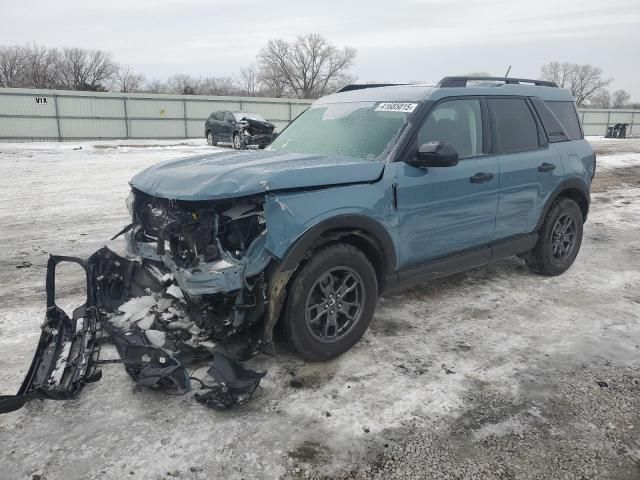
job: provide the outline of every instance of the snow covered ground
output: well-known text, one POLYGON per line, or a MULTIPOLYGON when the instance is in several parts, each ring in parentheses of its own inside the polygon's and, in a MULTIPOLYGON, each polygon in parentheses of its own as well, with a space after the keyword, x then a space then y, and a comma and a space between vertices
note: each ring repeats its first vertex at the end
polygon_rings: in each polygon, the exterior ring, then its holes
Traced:
MULTIPOLYGON (((640 477, 640 143, 638 139, 616 140, 590 139, 599 154, 593 204, 581 253, 572 269, 561 277, 547 278, 532 274, 515 258, 382 298, 369 332, 352 351, 329 363, 306 364, 288 352, 252 359, 251 368, 268 370, 261 396, 236 412, 213 412, 196 403, 191 395, 179 397, 132 390, 132 382, 120 365, 104 365, 102 380, 85 388, 77 399, 64 402, 32 402, 19 411, 0 417, 0 477, 9 479, 268 478, 323 475, 353 478, 464 478, 636 478, 640 477)), ((87 257, 126 223, 127 180, 139 170, 160 160, 226 149, 209 147, 200 141, 107 141, 103 142, 0 144, 0 394, 15 393, 32 359, 44 313, 44 272, 49 252, 87 257)), ((80 271, 69 270, 60 285, 60 303, 64 308, 77 304, 82 287, 80 271)))

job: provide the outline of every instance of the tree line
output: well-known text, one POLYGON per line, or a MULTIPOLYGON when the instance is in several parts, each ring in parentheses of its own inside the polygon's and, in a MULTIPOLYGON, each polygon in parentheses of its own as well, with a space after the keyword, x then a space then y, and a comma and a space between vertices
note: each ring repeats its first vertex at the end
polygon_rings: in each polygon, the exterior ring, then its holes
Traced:
MULTIPOLYGON (((257 54, 255 63, 241 69, 235 76, 196 77, 184 74, 176 74, 164 80, 148 79, 128 66, 117 63, 109 51, 78 48, 50 48, 34 44, 24 45, 0 46, 0 87, 11 87, 130 92, 168 93, 192 95, 232 95, 313 99, 333 92, 356 79, 349 73, 355 61, 357 51, 350 47, 338 47, 319 34, 305 34, 290 42, 279 39, 270 40, 257 54)), ((630 96, 624 89, 610 91, 609 86, 613 79, 604 77, 601 69, 597 66, 554 61, 541 66, 540 77, 570 90, 578 105, 605 108, 640 107, 640 104, 629 104, 630 96)))
POLYGON ((254 64, 241 69, 237 75, 227 76, 195 77, 183 74, 176 74, 164 80, 148 79, 128 66, 119 64, 109 51, 77 48, 50 48, 34 44, 24 45, 0 46, 0 87, 65 89, 96 91, 167 93, 194 95, 234 95, 314 99, 332 92, 355 80, 348 72, 355 62, 356 50, 350 47, 338 47, 319 34, 300 35, 295 41, 289 42, 278 39, 271 40, 259 51, 254 64))
POLYGON ((566 62, 553 61, 541 67, 541 78, 555 82, 559 87, 569 89, 579 106, 585 106, 603 108, 620 108, 627 107, 639 108, 640 104, 629 104, 630 94, 623 89, 619 89, 612 92, 608 88, 614 78, 604 78, 602 70, 598 67, 587 64, 582 65, 566 62))

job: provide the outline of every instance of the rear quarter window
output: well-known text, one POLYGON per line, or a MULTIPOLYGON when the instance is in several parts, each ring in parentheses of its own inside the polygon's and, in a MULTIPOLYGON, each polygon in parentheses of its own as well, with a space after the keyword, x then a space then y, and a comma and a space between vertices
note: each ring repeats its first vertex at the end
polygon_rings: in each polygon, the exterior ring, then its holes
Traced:
POLYGON ((539 139, 537 125, 532 113, 524 98, 493 98, 488 101, 493 119, 492 137, 493 153, 506 153, 539 149, 539 139))
POLYGON ((571 140, 561 124, 554 114, 544 102, 537 98, 530 98, 542 123, 543 127, 546 132, 549 142, 552 143, 571 140))
POLYGON ((565 101, 545 101, 546 104, 555 115, 562 125, 570 140, 575 140, 584 138, 582 132, 575 107, 573 102, 565 101))

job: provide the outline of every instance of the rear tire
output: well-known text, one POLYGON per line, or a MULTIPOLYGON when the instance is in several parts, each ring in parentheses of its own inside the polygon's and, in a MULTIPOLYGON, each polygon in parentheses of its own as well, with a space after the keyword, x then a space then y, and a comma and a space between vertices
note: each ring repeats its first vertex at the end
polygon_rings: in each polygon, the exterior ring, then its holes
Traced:
POLYGON ((547 276, 555 276, 564 273, 573 264, 581 246, 583 234, 583 218, 581 209, 574 200, 562 197, 555 201, 549 211, 539 232, 539 239, 530 256, 527 260, 527 265, 534 271, 547 276))
POLYGON ((302 358, 308 361, 325 361, 336 357, 347 351, 360 340, 370 323, 374 312, 378 293, 376 273, 368 259, 359 249, 347 244, 334 244, 315 252, 311 258, 296 275, 290 287, 283 319, 284 329, 289 342, 302 358))

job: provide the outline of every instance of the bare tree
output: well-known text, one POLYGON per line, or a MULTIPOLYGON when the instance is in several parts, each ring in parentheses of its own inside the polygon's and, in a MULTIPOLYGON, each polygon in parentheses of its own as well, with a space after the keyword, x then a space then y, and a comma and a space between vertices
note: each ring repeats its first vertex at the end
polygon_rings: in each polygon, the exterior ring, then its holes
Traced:
POLYGON ((595 106, 601 108, 610 108, 611 104, 611 95, 608 89, 602 88, 593 95, 591 99, 591 103, 595 106))
POLYGON ((144 75, 134 73, 129 66, 120 66, 114 77, 112 88, 113 89, 123 93, 127 93, 139 91, 144 83, 145 79, 144 75))
POLYGON ((199 94, 216 95, 232 95, 236 93, 236 88, 234 79, 227 77, 209 77, 202 80, 199 94))
POLYGON ((60 86, 61 82, 60 53, 57 49, 44 47, 34 44, 26 47, 27 56, 25 72, 25 86, 33 88, 56 88, 60 86))
POLYGON ((543 79, 553 81, 560 87, 569 89, 574 97, 577 104, 581 105, 593 95, 600 90, 610 84, 613 79, 602 79, 602 69, 588 64, 582 65, 566 62, 562 63, 558 62, 551 62, 541 67, 541 75, 543 79))
POLYGON ((60 69, 61 81, 65 87, 78 90, 86 90, 97 91, 105 89, 105 83, 110 82, 114 77, 118 70, 118 66, 112 59, 111 53, 103 50, 89 50, 77 48, 65 48, 62 52, 60 59, 60 69))
POLYGON ((266 96, 278 98, 284 97, 287 92, 287 88, 286 83, 283 77, 279 75, 278 71, 268 66, 261 66, 258 74, 259 81, 262 86, 262 93, 266 96))
POLYGON ((14 45, 12 46, 0 46, 0 86, 5 87, 16 87, 20 86, 24 80, 27 55, 25 47, 14 45))
POLYGON ((356 54, 355 48, 347 47, 340 49, 319 34, 309 34, 298 37, 295 42, 290 43, 280 39, 270 40, 260 52, 258 56, 260 67, 269 76, 279 80, 284 84, 285 88, 298 98, 316 98, 336 89, 354 62, 356 54))
POLYGON ((613 108, 622 108, 626 104, 627 104, 631 97, 629 93, 624 90, 620 89, 613 92, 613 96, 612 105, 613 108))
POLYGON ((541 78, 547 80, 552 81, 557 84, 561 88, 569 88, 570 80, 575 65, 568 62, 561 63, 556 61, 553 61, 541 67, 541 78))
POLYGON ((144 90, 151 93, 159 94, 163 93, 167 93, 169 88, 167 84, 162 81, 158 79, 153 79, 147 82, 144 87, 144 90))
POLYGON ((188 75, 182 74, 178 74, 168 78, 167 84, 170 92, 185 95, 196 95, 201 93, 202 85, 202 80, 198 78, 194 78, 188 75))
POLYGON ((238 86, 240 93, 247 96, 257 96, 259 92, 261 84, 258 69, 256 65, 252 65, 241 69, 239 74, 236 78, 236 82, 238 86))

